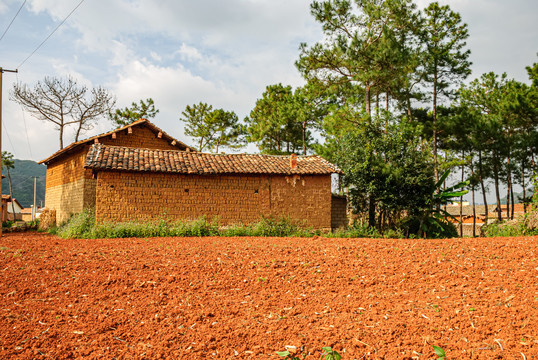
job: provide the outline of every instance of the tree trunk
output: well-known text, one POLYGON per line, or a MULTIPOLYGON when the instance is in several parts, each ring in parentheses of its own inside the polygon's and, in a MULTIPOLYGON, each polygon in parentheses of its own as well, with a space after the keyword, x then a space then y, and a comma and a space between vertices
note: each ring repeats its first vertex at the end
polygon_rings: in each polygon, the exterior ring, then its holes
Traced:
POLYGON ((79 123, 79 125, 76 133, 74 142, 78 142, 78 141, 82 127, 82 123, 79 123))
MULTIPOLYGON (((446 188, 446 181, 447 180, 443 181, 443 192, 446 188)), ((446 210, 447 212, 447 204, 446 202, 443 206, 445 212, 446 210)))
POLYGON ((12 207, 13 219, 15 222, 15 214, 14 201, 12 187, 12 182, 10 174, 9 168, 6 167, 7 173, 8 174, 9 188, 11 199, 12 207))
POLYGON ((487 225, 489 213, 487 199, 484 182, 483 176, 482 159, 482 153, 480 149, 478 153, 479 157, 479 179, 483 196, 483 198, 485 209, 485 214, 484 225, 487 225))
POLYGON ((365 108, 368 115, 371 115, 371 86, 369 85, 367 85, 365 89, 365 108))
POLYGON ((507 206, 507 220, 512 218, 513 219, 514 218, 510 216, 510 196, 512 192, 512 181, 511 177, 510 160, 510 151, 508 152, 507 163, 507 196, 506 200, 507 206))
POLYGON ((408 91, 406 95, 407 108, 408 122, 411 122, 413 118, 412 119, 411 103, 409 93, 408 91))
POLYGON ((379 93, 377 90, 376 95, 376 116, 379 117, 379 93))
MULTIPOLYGON (((476 214, 475 195, 475 185, 473 184, 471 189, 472 195, 472 204, 473 224, 473 237, 476 237, 476 214)), ((474 168, 473 157, 472 155, 470 161, 471 176, 474 180, 474 168)))
POLYGON ((499 221, 503 220, 502 219, 501 206, 499 188, 499 180, 498 167, 496 155, 494 157, 494 163, 495 161, 494 168, 494 177, 495 191, 497 206, 497 216, 499 221))
MULTIPOLYGON (((460 196, 460 236, 463 237, 463 196, 464 195, 460 196)), ((461 176, 461 180, 463 183, 464 179, 464 167, 465 151, 462 151, 462 162, 461 171, 462 169, 461 176)))
POLYGON ((510 189, 511 185, 509 180, 507 177, 507 189, 506 206, 506 218, 507 220, 510 219, 510 193, 511 193, 510 189))
POLYGON ((432 119, 433 139, 433 149, 434 169, 434 173, 435 183, 439 182, 438 164, 437 143, 437 113, 436 109, 437 101, 437 70, 434 71, 433 94, 432 119))
POLYGON ((512 182, 512 185, 510 187, 510 192, 511 196, 510 196, 512 199, 512 214, 511 219, 514 220, 514 185, 512 182))
POLYGON ((60 146, 60 150, 63 149, 63 130, 64 126, 62 125, 60 125, 59 128, 59 136, 60 146))
POLYGON ((525 158, 522 163, 522 179, 523 195, 523 199, 524 213, 526 214, 527 207, 525 183, 525 158))
POLYGON ((302 133, 303 151, 303 155, 306 155, 306 121, 303 121, 302 126, 302 133))
POLYGON ((375 227, 376 224, 375 219, 375 200, 370 197, 369 201, 368 218, 368 226, 371 227, 375 227))

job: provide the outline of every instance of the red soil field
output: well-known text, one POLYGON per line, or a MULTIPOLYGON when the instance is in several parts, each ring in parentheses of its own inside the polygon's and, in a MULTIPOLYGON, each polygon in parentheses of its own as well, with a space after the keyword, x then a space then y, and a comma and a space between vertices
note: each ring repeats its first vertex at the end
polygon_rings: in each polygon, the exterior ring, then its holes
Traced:
POLYGON ((336 239, 314 238, 176 238, 68 240, 40 233, 5 234, 0 240, 0 359, 281 359, 275 352, 293 346, 309 355, 306 359, 319 359, 321 346, 331 346, 346 359, 436 359, 432 344, 446 350, 447 359, 538 359, 538 244, 535 238, 476 238, 436 240, 336 239))

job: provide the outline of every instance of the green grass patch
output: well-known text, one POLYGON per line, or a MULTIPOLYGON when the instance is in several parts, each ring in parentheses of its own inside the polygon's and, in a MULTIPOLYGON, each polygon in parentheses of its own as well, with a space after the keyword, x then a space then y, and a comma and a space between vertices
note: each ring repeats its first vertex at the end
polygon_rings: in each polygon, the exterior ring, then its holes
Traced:
POLYGON ((293 221, 289 218, 275 218, 263 217, 257 222, 246 225, 239 224, 223 227, 219 225, 218 219, 209 220, 204 217, 190 221, 173 221, 163 218, 159 220, 146 222, 96 223, 94 211, 86 210, 81 213, 73 216, 65 223, 57 227, 52 228, 48 231, 63 238, 109 238, 146 237, 192 237, 215 236, 231 237, 236 236, 271 237, 307 237, 320 236, 336 238, 404 238, 402 231, 390 230, 382 234, 377 229, 355 224, 346 229, 338 229, 332 232, 324 232, 303 226, 293 221))

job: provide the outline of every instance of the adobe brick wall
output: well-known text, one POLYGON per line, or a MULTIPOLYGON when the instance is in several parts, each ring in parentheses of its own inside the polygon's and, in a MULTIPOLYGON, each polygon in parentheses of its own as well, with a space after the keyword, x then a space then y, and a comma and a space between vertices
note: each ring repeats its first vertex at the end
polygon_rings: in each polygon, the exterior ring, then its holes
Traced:
POLYGON ((331 217, 331 225, 332 229, 336 229, 345 227, 348 225, 347 208, 347 200, 345 196, 332 195, 331 212, 332 212, 331 217))
POLYGON ((331 207, 330 176, 303 176, 299 177, 273 176, 225 175, 206 176, 153 173, 135 173, 104 171, 97 173, 96 208, 97 222, 145 221, 165 217, 184 220, 195 219, 204 215, 209 219, 219 216, 221 225, 257 222, 261 216, 286 216, 312 227, 327 229, 331 227, 331 207))
POLYGON ((89 147, 85 146, 76 152, 69 154, 67 154, 47 166, 46 181, 46 189, 77 181, 85 177, 84 161, 89 147))
POLYGON ((158 149, 165 150, 178 150, 178 148, 167 142, 167 140, 160 138, 149 129, 143 126, 133 126, 131 135, 127 130, 116 133, 116 140, 109 136, 99 139, 99 142, 105 145, 122 146, 138 148, 158 149))
MULTIPOLYGON (((78 151, 64 156, 53 163, 47 166, 45 202, 45 207, 56 210, 56 220, 60 223, 65 221, 73 214, 79 213, 83 210, 85 202, 84 195, 84 191, 86 184, 86 180, 91 177, 91 172, 87 171, 83 168, 86 154, 88 147, 86 146, 78 151)), ((94 204, 86 204, 89 206, 94 206, 94 204)))
MULTIPOLYGON (((96 180, 92 178, 92 171, 84 169, 84 163, 90 144, 84 144, 77 151, 66 154, 54 160, 47 166, 45 204, 47 208, 56 210, 56 218, 59 224, 68 219, 70 215, 80 213, 84 208, 95 208, 96 186, 96 180)), ((148 128, 141 126, 132 128, 132 132, 130 135, 127 130, 116 133, 116 140, 109 136, 99 139, 101 143, 109 145, 126 146, 141 148, 172 150, 177 150, 177 147, 171 145, 165 139, 159 138, 148 128)))
POLYGON ((61 223, 67 220, 70 215, 82 212, 84 203, 84 188, 86 179, 82 178, 62 185, 58 185, 51 187, 47 187, 45 199, 45 207, 51 209, 56 210, 56 220, 61 223))

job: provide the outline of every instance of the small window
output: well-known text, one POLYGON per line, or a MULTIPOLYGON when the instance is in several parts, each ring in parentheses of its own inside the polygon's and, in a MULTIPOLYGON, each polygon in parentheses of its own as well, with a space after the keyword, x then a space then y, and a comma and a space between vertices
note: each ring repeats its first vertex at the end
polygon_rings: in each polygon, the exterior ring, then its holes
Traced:
POLYGON ((185 189, 184 192, 187 193, 189 192, 189 189, 185 189))

